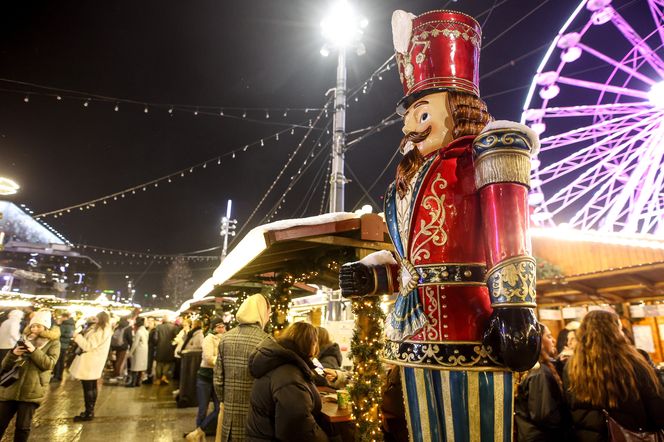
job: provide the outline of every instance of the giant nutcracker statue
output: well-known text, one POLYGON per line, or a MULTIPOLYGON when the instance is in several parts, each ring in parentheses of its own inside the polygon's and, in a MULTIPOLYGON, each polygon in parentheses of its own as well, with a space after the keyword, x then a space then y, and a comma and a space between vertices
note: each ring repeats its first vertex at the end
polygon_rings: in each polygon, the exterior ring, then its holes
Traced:
POLYGON ((412 441, 512 441, 513 372, 532 368, 539 354, 540 339, 535 314, 535 263, 530 251, 527 198, 531 158, 539 148, 538 136, 526 126, 506 121, 493 121, 479 95, 479 57, 481 41, 481 26, 471 17, 459 12, 436 10, 417 16, 399 10, 394 13, 392 23, 398 68, 405 95, 397 107, 403 116, 405 136, 399 148, 404 155, 385 197, 385 219, 397 255, 379 251, 360 261, 343 265, 339 277, 343 295, 351 297, 381 293, 399 293, 393 311, 387 316, 385 360, 400 366, 410 435, 412 441))

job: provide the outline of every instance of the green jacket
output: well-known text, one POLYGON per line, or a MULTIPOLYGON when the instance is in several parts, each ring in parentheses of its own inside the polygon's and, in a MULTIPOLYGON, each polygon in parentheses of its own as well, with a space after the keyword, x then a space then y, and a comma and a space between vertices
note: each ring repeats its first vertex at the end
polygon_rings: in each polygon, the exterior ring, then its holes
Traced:
MULTIPOLYGON (((27 359, 20 369, 20 377, 15 383, 8 387, 0 387, 0 401, 16 401, 29 402, 39 404, 43 402, 47 391, 53 370, 60 354, 60 344, 59 339, 51 339, 41 348, 36 348, 31 354, 25 353, 23 357, 27 359)), ((2 361, 1 365, 2 371, 9 370, 19 358, 10 351, 2 361)))

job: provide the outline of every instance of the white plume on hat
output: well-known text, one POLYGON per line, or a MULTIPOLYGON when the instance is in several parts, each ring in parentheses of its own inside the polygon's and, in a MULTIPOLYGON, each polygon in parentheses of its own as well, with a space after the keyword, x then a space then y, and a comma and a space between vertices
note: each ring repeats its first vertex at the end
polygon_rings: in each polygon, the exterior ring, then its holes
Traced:
POLYGON ((402 10, 397 10, 393 12, 391 24, 392 24, 393 42, 395 50, 402 54, 407 54, 409 44, 412 34, 412 20, 417 17, 413 14, 402 10))
POLYGON ((43 325, 47 329, 51 329, 51 315, 50 311, 44 310, 36 311, 31 319, 31 320, 29 325, 38 324, 43 325))

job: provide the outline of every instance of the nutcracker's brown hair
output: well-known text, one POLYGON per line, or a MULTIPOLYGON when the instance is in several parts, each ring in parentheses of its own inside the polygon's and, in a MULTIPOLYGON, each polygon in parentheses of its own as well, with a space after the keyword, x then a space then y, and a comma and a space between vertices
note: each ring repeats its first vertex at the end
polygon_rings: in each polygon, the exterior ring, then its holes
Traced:
MULTIPOLYGON (((457 91, 447 91, 447 101, 453 122, 453 139, 468 135, 478 135, 492 119, 483 100, 471 94, 457 91)), ((404 198, 411 179, 423 164, 424 158, 416 147, 405 154, 397 168, 396 177, 396 186, 399 197, 404 198)), ((427 138, 431 131, 431 127, 422 132, 412 132, 405 135, 398 147, 401 152, 408 141, 418 143, 427 138)))
POLYGON ((627 398, 640 399, 639 390, 636 383, 637 377, 642 376, 647 388, 659 393, 662 390, 654 370, 622 333, 618 317, 615 313, 598 310, 588 312, 576 333, 577 345, 568 363, 569 389, 576 401, 603 408, 614 408, 627 398))

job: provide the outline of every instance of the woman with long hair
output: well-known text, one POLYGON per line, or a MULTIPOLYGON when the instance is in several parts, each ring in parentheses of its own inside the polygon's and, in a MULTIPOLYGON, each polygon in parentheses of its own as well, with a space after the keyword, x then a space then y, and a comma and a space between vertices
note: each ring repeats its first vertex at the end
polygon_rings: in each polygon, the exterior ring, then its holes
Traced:
POLYGON ((249 356, 249 369, 255 380, 251 394, 251 407, 247 421, 247 441, 253 441, 328 442, 328 437, 320 425, 322 403, 314 382, 314 365, 312 360, 318 353, 318 329, 312 325, 301 321, 291 325, 275 340, 268 338, 249 356))
POLYGON ((112 334, 109 315, 102 311, 96 315, 95 320, 82 334, 74 333, 74 340, 79 347, 81 352, 74 359, 69 370, 71 375, 75 378, 81 380, 84 393, 85 409, 80 415, 74 417, 74 421, 88 421, 94 419, 94 410, 97 397, 97 382, 102 377, 103 371, 109 352, 112 334))
POLYGON ((622 326, 617 315, 609 311, 596 310, 588 313, 576 333, 577 341, 575 350, 565 368, 564 382, 576 440, 583 441, 608 441, 608 431, 603 410, 623 427, 633 431, 656 431, 664 428, 664 392, 653 369, 627 340, 622 332, 622 326))
POLYGON ((569 425, 567 414, 567 409, 564 398, 562 381, 554 365, 556 354, 556 342, 547 326, 541 324, 542 342, 540 356, 538 362, 528 373, 518 387, 518 392, 515 402, 515 420, 518 442, 555 441, 566 440, 566 429, 569 425))

